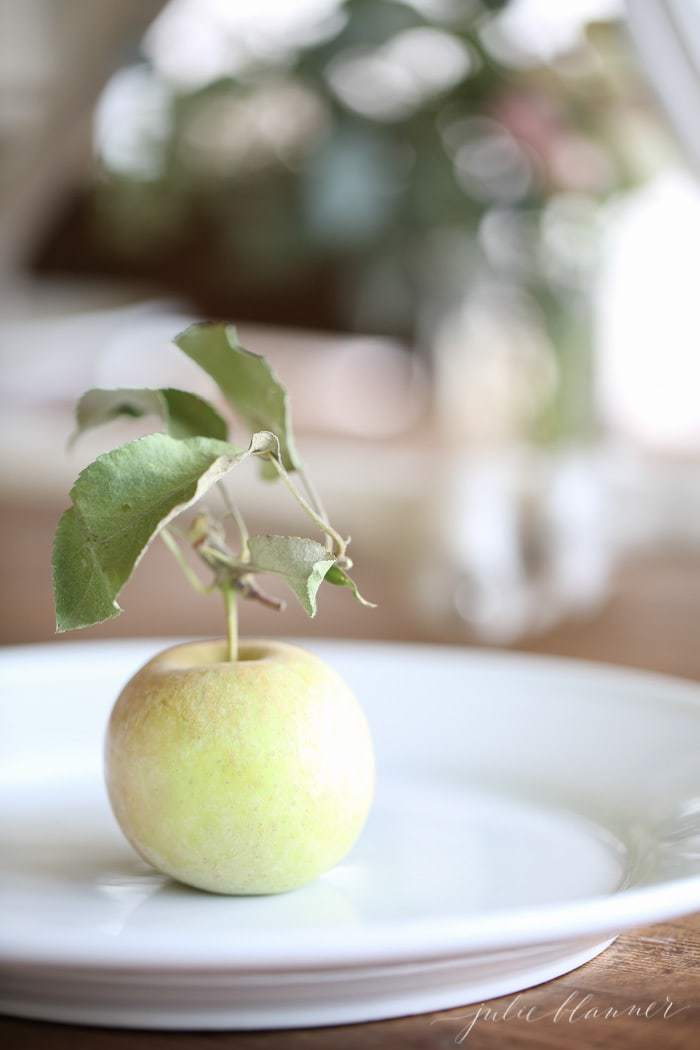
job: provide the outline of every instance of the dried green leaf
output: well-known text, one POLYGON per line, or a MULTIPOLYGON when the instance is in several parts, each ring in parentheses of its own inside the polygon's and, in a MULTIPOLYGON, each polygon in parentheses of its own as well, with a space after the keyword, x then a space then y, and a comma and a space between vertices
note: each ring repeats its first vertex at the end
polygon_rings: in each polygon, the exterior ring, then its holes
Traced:
POLYGON ((363 606, 371 608, 377 608, 376 603, 373 603, 364 598, 359 591, 356 583, 347 573, 336 564, 332 564, 325 576, 325 581, 334 585, 348 587, 352 592, 354 596, 363 606))
POLYGON ((199 323, 191 326, 174 339, 176 345, 214 379, 236 413, 253 430, 266 430, 272 432, 279 440, 282 463, 288 471, 299 469, 301 462, 295 448, 287 392, 265 359, 247 350, 240 345, 235 327, 231 325, 207 323, 199 323))
POLYGON ((314 540, 301 537, 266 535, 260 535, 249 538, 249 547, 251 558, 250 571, 272 573, 283 577, 310 617, 315 617, 317 609, 317 592, 334 560, 322 544, 314 540))
POLYGON ((71 438, 71 444, 85 431, 111 421, 120 416, 138 418, 148 415, 160 416, 170 437, 184 439, 199 436, 227 440, 227 423, 208 401, 194 394, 173 388, 152 389, 138 388, 110 389, 93 388, 83 395, 76 406, 76 429, 71 438))
POLYGON ((201 437, 178 440, 164 434, 155 433, 128 443, 101 456, 81 472, 71 491, 72 507, 61 517, 54 542, 53 573, 57 628, 59 632, 93 625, 118 615, 121 611, 116 599, 151 541, 164 526, 195 502, 232 468, 267 443, 266 435, 254 435, 248 450, 243 451, 228 443, 201 437))

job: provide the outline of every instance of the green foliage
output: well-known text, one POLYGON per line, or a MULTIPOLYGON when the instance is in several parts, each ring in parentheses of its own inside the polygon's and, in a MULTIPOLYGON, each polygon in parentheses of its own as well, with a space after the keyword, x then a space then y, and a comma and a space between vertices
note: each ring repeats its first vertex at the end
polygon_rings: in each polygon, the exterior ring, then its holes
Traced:
POLYGON ((297 470, 301 465, 294 443, 287 392, 265 359, 248 351, 240 345, 235 327, 231 325, 201 323, 193 325, 174 339, 176 345, 214 379, 225 397, 238 416, 253 430, 264 430, 272 432, 279 439, 282 463, 287 470, 297 470))
MULTIPOLYGON (((332 527, 306 478, 310 503, 296 486, 289 473, 302 467, 293 442, 287 392, 264 359, 241 348, 233 326, 205 324, 192 326, 176 338, 177 345, 215 380, 240 419, 255 431, 245 452, 226 441, 226 422, 207 401, 187 392, 173 389, 92 389, 77 403, 75 436, 120 416, 159 415, 168 432, 147 435, 102 455, 82 471, 70 493, 72 504, 59 521, 53 549, 53 582, 58 632, 95 625, 119 614, 118 596, 154 537, 173 519, 193 505, 238 464, 254 455, 278 476, 326 540, 326 544, 304 537, 249 536, 244 521, 224 488, 223 494, 228 516, 234 518, 240 534, 240 551, 234 555, 227 542, 223 521, 200 514, 186 537, 214 577, 207 589, 181 556, 178 545, 169 533, 163 535, 189 581, 200 590, 220 589, 226 598, 230 624, 235 623, 231 603, 237 593, 276 606, 253 582, 255 573, 270 573, 282 577, 312 618, 317 612, 317 591, 324 580, 350 588, 358 601, 369 606, 340 565, 349 564, 345 552, 348 542, 332 527)), ((230 652, 236 652, 235 640, 231 638, 230 652)))
POLYGON ((271 535, 261 535, 250 537, 249 545, 253 572, 272 573, 283 577, 288 585, 310 617, 315 617, 317 609, 317 592, 327 573, 334 564, 334 557, 322 544, 309 538, 271 535))
POLYGON ((194 503, 231 469, 250 454, 250 450, 243 452, 228 443, 202 437, 177 440, 163 434, 153 434, 128 443, 100 456, 80 474, 71 491, 72 507, 62 515, 56 534, 53 553, 53 577, 58 632, 90 626, 118 615, 121 611, 116 599, 151 541, 166 524, 194 503))
POLYGON ((72 443, 85 431, 109 422, 120 416, 138 418, 149 415, 156 415, 163 421, 167 433, 173 438, 182 439, 199 436, 209 437, 225 441, 228 435, 227 424, 217 411, 204 399, 194 394, 173 388, 153 389, 134 388, 116 389, 92 388, 81 397, 76 407, 76 429, 71 439, 72 443))

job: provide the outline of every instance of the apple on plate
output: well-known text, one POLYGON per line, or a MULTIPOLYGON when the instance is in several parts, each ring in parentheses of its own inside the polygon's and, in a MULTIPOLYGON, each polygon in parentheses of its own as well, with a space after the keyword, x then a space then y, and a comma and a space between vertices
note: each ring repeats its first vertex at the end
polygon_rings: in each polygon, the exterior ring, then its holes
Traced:
POLYGON ((325 583, 348 588, 358 601, 368 606, 350 575, 349 540, 333 527, 295 446, 286 391, 265 360, 242 347, 232 325, 195 324, 175 338, 176 345, 218 384, 222 398, 252 433, 246 449, 228 442, 228 421, 205 398, 176 389, 92 389, 77 402, 75 435, 121 416, 157 415, 165 429, 105 452, 81 472, 70 493, 72 506, 61 517, 54 542, 53 576, 57 631, 88 627, 120 614, 117 598, 154 537, 161 536, 188 582, 200 593, 219 592, 224 601, 227 640, 186 643, 159 653, 126 684, 111 714, 106 741, 106 781, 114 814, 127 839, 142 857, 164 873, 197 888, 227 894, 273 894, 304 885, 342 859, 359 836, 372 802, 374 770, 370 732, 358 702, 337 674, 316 657, 295 646, 264 641, 238 644, 238 601, 245 598, 278 610, 283 603, 263 590, 258 577, 264 573, 282 579, 310 616, 316 615, 318 590, 325 583), (236 468, 251 460, 262 464, 264 478, 281 482, 321 538, 302 536, 251 535, 224 479, 236 468), (221 511, 199 505, 211 489, 219 493, 221 511), (184 530, 171 523, 197 504, 197 514, 184 530), (210 574, 206 582, 192 566, 193 559, 210 574))

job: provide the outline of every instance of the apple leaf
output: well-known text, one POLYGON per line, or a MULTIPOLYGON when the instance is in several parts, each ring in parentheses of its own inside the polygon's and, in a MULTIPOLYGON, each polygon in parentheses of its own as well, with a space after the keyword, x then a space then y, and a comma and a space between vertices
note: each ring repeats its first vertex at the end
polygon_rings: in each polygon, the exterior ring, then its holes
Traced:
POLYGON ((334 563, 334 558, 321 543, 308 538, 270 535, 258 535, 250 538, 248 544, 251 557, 251 571, 273 573, 283 577, 310 617, 315 617, 317 609, 317 592, 328 571, 334 563))
POLYGON ((173 438, 180 439, 202 436, 226 441, 228 429, 225 421, 209 402, 194 394, 173 388, 151 389, 136 388, 110 389, 93 388, 83 395, 76 406, 76 429, 71 438, 71 445, 84 431, 111 421, 120 416, 139 418, 146 415, 157 415, 164 422, 167 433, 173 438))
POLYGON ((334 585, 348 587, 352 592, 357 601, 364 606, 370 608, 377 608, 376 603, 370 602, 362 596, 354 580, 341 568, 337 564, 333 564, 326 573, 325 580, 334 585))
POLYGON ((194 503, 227 472, 250 455, 267 455, 275 443, 274 434, 256 434, 245 452, 228 443, 203 437, 179 440, 157 432, 128 443, 102 455, 82 471, 70 492, 72 506, 61 517, 54 541, 53 574, 57 632, 90 626, 118 615, 122 611, 116 599, 153 538, 171 520, 194 503))
POLYGON ((198 322, 175 337, 174 341, 179 348, 213 378, 236 413, 254 430, 266 430, 274 433, 280 442, 281 460, 288 472, 299 469, 301 462, 295 447, 287 392, 265 359, 247 350, 240 345, 235 327, 231 325, 198 322))

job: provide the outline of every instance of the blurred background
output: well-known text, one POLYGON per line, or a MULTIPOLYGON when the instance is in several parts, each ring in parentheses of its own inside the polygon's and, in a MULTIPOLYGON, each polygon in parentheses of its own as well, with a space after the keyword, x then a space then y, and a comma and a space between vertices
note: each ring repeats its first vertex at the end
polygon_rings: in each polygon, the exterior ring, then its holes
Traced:
MULTIPOLYGON (((66 451, 74 401, 89 386, 184 386, 216 399, 211 384, 168 340, 196 317, 235 319, 245 346, 268 357, 290 389, 299 442, 335 523, 352 534, 358 584, 381 607, 364 611, 340 588, 325 588, 314 623, 291 605, 282 617, 255 606, 243 609, 244 633, 329 635, 510 646, 632 663, 700 677, 700 372, 697 275, 700 252, 700 72, 700 3, 693 0, 260 0, 0 0, 0 501, 1 643, 47 640, 54 636, 49 557, 53 530, 77 471, 101 451, 150 428, 113 423, 66 451)), ((157 542, 122 595, 123 617, 79 636, 220 633, 218 603, 192 595, 157 542)), ((232 480, 242 510, 258 530, 291 531, 302 525, 284 492, 241 470, 232 480)))

